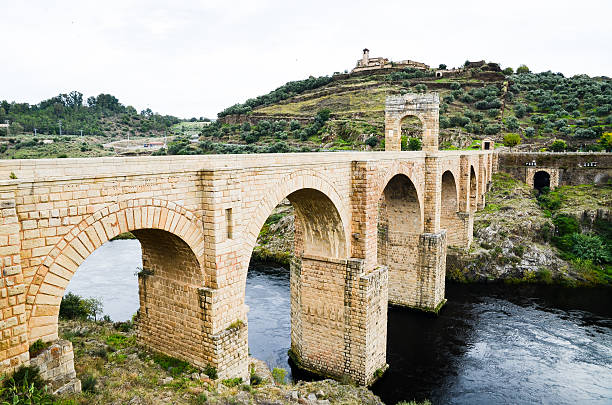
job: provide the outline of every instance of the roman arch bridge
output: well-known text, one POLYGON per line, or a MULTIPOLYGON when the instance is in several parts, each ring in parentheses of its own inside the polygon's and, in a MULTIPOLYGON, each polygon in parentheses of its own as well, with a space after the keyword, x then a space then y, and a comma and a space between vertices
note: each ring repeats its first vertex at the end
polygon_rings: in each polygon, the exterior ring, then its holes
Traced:
POLYGON ((4 371, 29 360, 28 345, 38 339, 57 340, 59 304, 67 286, 80 264, 97 248, 120 233, 130 231, 141 241, 144 270, 139 274, 140 302, 138 337, 141 344, 201 367, 216 366, 220 377, 248 377, 248 308, 245 304, 245 288, 249 260, 260 229, 277 204, 287 197, 296 211, 295 249, 291 272, 291 340, 293 354, 303 367, 332 376, 347 376, 364 385, 372 381, 375 371, 386 366, 387 302, 433 311, 444 303, 446 245, 468 248, 471 241, 473 212, 484 204, 484 193, 496 164, 496 154, 489 150, 465 151, 438 151, 425 142, 426 150, 414 152, 395 151, 244 155, 181 156, 0 161, 0 189, 0 248, 2 279, 0 286, 0 362, 4 371))

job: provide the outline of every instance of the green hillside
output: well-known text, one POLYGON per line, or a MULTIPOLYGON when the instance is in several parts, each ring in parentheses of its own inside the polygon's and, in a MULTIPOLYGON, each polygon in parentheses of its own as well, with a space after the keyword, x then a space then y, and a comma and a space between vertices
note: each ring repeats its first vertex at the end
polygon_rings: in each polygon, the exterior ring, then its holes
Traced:
MULTIPOLYGON (((562 74, 548 72, 532 74, 523 66, 520 74, 514 74, 510 69, 500 70, 495 63, 467 69, 455 76, 436 78, 434 70, 426 71, 411 69, 390 72, 386 70, 363 72, 355 75, 343 74, 289 83, 267 94, 230 107, 219 113, 219 121, 202 132, 204 142, 201 148, 204 152, 245 151, 257 151, 273 144, 288 150, 353 149, 383 149, 384 102, 387 95, 414 92, 437 91, 441 96, 440 143, 442 149, 478 147, 479 139, 489 135, 501 143, 506 133, 518 133, 522 140, 521 148, 529 150, 602 150, 611 146, 609 134, 606 142, 601 142, 602 134, 612 131, 612 80, 608 78, 593 78, 583 75, 566 78, 562 74), (329 114, 329 119, 321 122, 316 113, 329 114), (553 140, 564 140, 553 145, 553 140)), ((419 136, 420 123, 410 122, 403 130, 406 140, 403 147, 410 148, 409 138, 419 136)))
MULTIPOLYGON (((131 106, 124 106, 113 95, 104 94, 84 100, 81 93, 62 94, 35 105, 0 101, 0 122, 11 121, 9 132, 0 127, 0 158, 20 158, 100 156, 122 153, 102 146, 128 138, 152 140, 168 135, 168 146, 160 150, 142 150, 137 153, 175 154, 246 153, 336 150, 384 150, 384 105, 386 95, 434 91, 440 93, 440 148, 445 149, 461 149, 478 148, 482 138, 489 135, 501 145, 506 134, 518 134, 522 140, 518 150, 611 150, 612 143, 612 78, 580 76, 566 77, 559 73, 546 72, 534 74, 525 66, 521 66, 517 75, 509 67, 502 71, 496 63, 466 62, 465 67, 445 77, 435 77, 436 70, 398 69, 382 69, 314 78, 290 82, 266 94, 229 107, 219 113, 217 122, 210 123, 205 119, 185 121, 146 110, 139 113, 131 106), (54 145, 42 144, 45 138, 54 139, 54 145), (62 126, 63 137, 59 137, 59 121, 62 126), (32 137, 35 127, 39 136, 32 137), (82 129, 85 137, 77 137, 82 129)), ((420 121, 407 119, 402 128, 404 149, 420 149, 420 121)))

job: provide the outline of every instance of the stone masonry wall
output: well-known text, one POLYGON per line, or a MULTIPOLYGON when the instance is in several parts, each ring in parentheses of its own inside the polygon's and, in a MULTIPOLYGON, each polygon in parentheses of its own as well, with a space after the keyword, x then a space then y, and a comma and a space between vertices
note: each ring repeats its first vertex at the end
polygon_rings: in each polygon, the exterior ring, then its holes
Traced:
POLYGON ((76 374, 74 366, 74 355, 72 342, 65 340, 56 341, 30 361, 30 365, 37 367, 40 373, 40 377, 49 384, 54 394, 73 392, 81 392, 81 381, 76 378, 76 374))
POLYGON ((516 179, 528 183, 532 178, 534 171, 543 170, 551 173, 551 184, 554 177, 558 177, 558 185, 605 184, 612 179, 612 153, 569 152, 565 153, 517 152, 515 153, 499 153, 499 170, 510 174, 516 179))

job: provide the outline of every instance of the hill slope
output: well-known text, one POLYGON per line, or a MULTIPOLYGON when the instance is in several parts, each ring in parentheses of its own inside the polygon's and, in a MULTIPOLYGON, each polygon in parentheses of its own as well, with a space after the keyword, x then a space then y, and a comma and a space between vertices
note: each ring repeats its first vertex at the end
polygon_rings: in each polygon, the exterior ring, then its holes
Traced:
MULTIPOLYGON (((371 147, 383 149, 384 103, 387 95, 411 92, 438 91, 441 97, 441 148, 469 148, 478 139, 488 135, 501 142, 505 133, 513 132, 521 135, 524 149, 535 150, 550 147, 554 139, 564 139, 569 150, 583 149, 598 150, 602 148, 598 140, 603 134, 612 130, 612 81, 608 78, 591 78, 584 75, 565 78, 562 74, 546 72, 537 74, 527 73, 506 75, 498 71, 486 71, 491 64, 463 71, 455 76, 436 78, 433 70, 425 71, 410 69, 390 71, 384 69, 352 75, 344 74, 290 83, 266 95, 233 106, 219 113, 219 122, 202 134, 213 143, 225 143, 262 145, 280 141, 295 148, 365 149, 371 147), (329 109, 330 119, 314 131, 311 128, 317 113, 329 109)), ((407 137, 418 136, 418 128, 407 127, 404 132, 407 137)), ((214 150, 210 143, 206 149, 214 150)))

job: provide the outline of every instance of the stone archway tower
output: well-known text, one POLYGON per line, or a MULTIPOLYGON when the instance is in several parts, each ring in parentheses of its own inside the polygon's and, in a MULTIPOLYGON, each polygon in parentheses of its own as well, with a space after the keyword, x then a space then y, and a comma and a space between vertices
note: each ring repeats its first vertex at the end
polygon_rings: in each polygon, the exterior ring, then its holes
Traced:
POLYGON ((396 96, 387 96, 385 108, 385 151, 401 151, 401 121, 408 116, 416 116, 422 122, 423 130, 422 138, 423 150, 427 152, 438 151, 439 119, 439 94, 435 93, 419 94, 412 93, 396 96))

